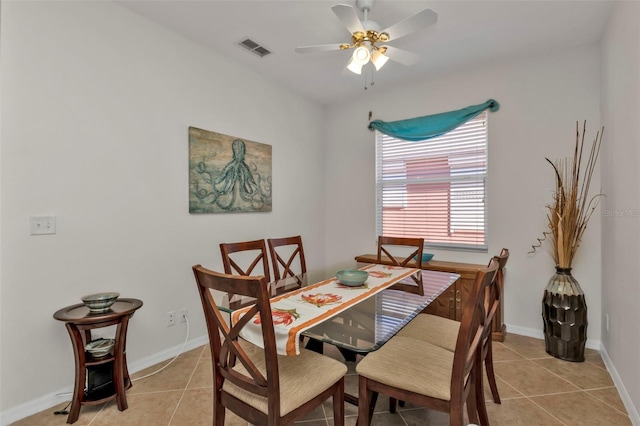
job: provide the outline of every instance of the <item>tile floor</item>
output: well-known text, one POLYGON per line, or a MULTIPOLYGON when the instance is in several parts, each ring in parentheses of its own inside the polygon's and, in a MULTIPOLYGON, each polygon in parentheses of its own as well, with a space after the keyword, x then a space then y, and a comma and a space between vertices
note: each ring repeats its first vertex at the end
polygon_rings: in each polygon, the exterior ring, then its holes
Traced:
MULTIPOLYGON (((492 426, 535 425, 553 426, 568 425, 632 425, 598 351, 587 350, 586 363, 572 363, 558 360, 545 353, 543 341, 531 338, 510 334, 505 341, 494 345, 494 361, 502 405, 491 403, 489 392, 487 406, 492 426)), ((108 426, 147 426, 191 426, 212 424, 212 377, 209 347, 201 347, 181 355, 168 367, 157 374, 136 382, 127 393, 129 408, 122 412, 118 411, 114 401, 98 406, 82 407, 79 419, 74 425, 108 426)), ((448 415, 421 408, 406 406, 394 414, 388 413, 388 399, 380 396, 372 426, 404 426, 449 425, 448 415)), ((13 426, 62 425, 66 423, 66 415, 53 415, 54 411, 65 407, 65 403, 14 423, 13 426)), ((298 424, 304 426, 333 426, 330 400, 298 424)), ((349 363, 346 391, 355 395, 357 391, 357 377, 354 363, 349 363)), ((345 404, 346 425, 355 426, 357 410, 355 406, 345 404)), ((242 419, 228 412, 226 425, 248 425, 242 419)), ((162 364, 134 374, 133 378, 140 377, 160 368, 162 364)), ((328 355, 342 359, 337 350, 325 345, 328 355)))

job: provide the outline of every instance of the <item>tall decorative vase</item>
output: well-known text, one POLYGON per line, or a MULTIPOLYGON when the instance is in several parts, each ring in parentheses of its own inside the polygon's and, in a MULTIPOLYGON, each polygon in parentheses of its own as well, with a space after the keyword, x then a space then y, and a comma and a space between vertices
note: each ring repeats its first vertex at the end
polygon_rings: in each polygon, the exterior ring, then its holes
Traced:
POLYGON ((587 335, 587 307, 584 294, 578 282, 571 274, 571 268, 561 268, 556 266, 556 274, 552 276, 544 292, 542 303, 542 313, 544 326, 545 346, 546 352, 555 357, 568 361, 581 362, 585 360, 584 353, 587 335))

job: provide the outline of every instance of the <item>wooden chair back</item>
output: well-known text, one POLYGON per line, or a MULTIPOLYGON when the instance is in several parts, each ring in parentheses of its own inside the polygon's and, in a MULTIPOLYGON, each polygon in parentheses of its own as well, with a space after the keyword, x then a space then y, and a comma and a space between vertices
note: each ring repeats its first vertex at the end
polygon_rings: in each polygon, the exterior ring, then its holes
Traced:
POLYGON ((301 236, 297 236, 280 238, 272 238, 267 240, 271 258, 272 266, 274 274, 274 280, 278 280, 299 275, 306 273, 306 263, 301 236), (293 267, 297 262, 297 268, 293 267))
POLYGON ((415 263, 415 267, 421 269, 422 265, 422 258, 424 242, 424 239, 420 238, 390 237, 391 236, 379 236, 378 240, 377 263, 382 263, 382 257, 386 256, 393 265, 402 266, 414 266, 414 265, 408 265, 414 261, 415 263), (412 250, 409 255, 404 254, 400 255, 390 247, 399 246, 407 247, 412 250))
POLYGON ((221 388, 225 380, 251 393, 269 398, 270 402, 269 406, 275 417, 279 417, 280 403, 280 387, 274 329, 268 292, 268 281, 265 277, 243 276, 217 273, 196 264, 193 269, 205 316, 214 368, 214 392, 220 392, 220 395, 214 395, 215 401, 226 400, 232 411, 248 408, 238 404, 233 408, 233 399, 221 388), (256 316, 261 320, 264 343, 264 356, 267 375, 263 375, 239 343, 239 333, 248 322, 254 320, 256 316), (210 290, 215 290, 255 298, 257 303, 234 325, 229 326, 226 319, 219 309, 210 290), (247 373, 239 372, 236 367, 239 362, 247 373))
POLYGON ((452 404, 454 400, 453 395, 460 395, 454 399, 462 405, 455 408, 462 412, 462 406, 467 399, 470 391, 475 384, 476 380, 480 380, 477 376, 482 374, 480 358, 483 342, 487 332, 490 336, 491 324, 488 320, 484 295, 492 285, 498 269, 498 262, 492 258, 487 268, 479 271, 476 276, 476 280, 468 300, 464 307, 454 355, 451 386, 452 404), (474 371, 474 367, 479 368, 474 371))
POLYGON ((267 282, 271 281, 267 251, 264 239, 252 241, 229 243, 221 243, 220 247, 225 274, 237 274, 243 276, 262 275, 266 277, 267 282), (256 268, 262 264, 262 271, 256 268))
MULTIPOLYGON (((392 265, 422 269, 422 257, 423 253, 424 239, 420 238, 394 237, 388 236, 379 236, 378 241, 377 257, 376 262, 383 263, 383 255, 390 261, 392 265), (403 254, 399 254, 398 247, 403 250, 403 254), (407 256, 407 247, 410 253, 407 256)), ((422 274, 418 273, 411 277, 418 286, 418 291, 422 291, 422 274)), ((405 285, 398 283, 393 288, 401 289, 405 291, 412 291, 405 285)))
MULTIPOLYGON (((497 264, 498 268, 494 280, 485 294, 485 303, 487 311, 487 321, 491 323, 500 306, 500 297, 503 284, 504 271, 503 270, 509 258, 509 253, 508 249, 503 248, 500 255, 494 256, 489 263, 490 266, 492 261, 497 264)), ((483 337, 485 341, 491 334, 491 327, 486 331, 487 335, 483 337)))
MULTIPOLYGON (((503 285, 504 269, 509 257, 509 253, 508 249, 502 248, 500 255, 495 256, 490 260, 489 265, 493 264, 497 264, 497 270, 493 281, 489 287, 485 290, 484 299, 486 314, 485 323, 488 325, 483 332, 481 346, 479 352, 480 371, 483 362, 486 370, 488 382, 494 402, 501 403, 494 371, 492 349, 492 343, 493 321, 498 311, 502 309, 502 304, 500 298, 503 293, 503 285)), ((488 423, 488 415, 484 395, 484 391, 482 383, 482 377, 480 376, 477 383, 476 390, 477 405, 479 417, 482 424, 488 423)))

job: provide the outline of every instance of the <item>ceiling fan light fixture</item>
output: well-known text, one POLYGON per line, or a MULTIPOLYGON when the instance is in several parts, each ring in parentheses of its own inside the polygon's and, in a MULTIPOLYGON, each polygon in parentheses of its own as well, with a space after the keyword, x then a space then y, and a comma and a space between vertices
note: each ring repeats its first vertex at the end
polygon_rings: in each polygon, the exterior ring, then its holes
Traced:
POLYGON ((364 46, 360 46, 355 49, 353 54, 352 56, 352 60, 360 64, 361 65, 365 65, 371 58, 371 54, 368 48, 364 46))
POLYGON ((377 49, 376 48, 371 56, 371 61, 375 67, 377 71, 381 69, 388 60, 389 58, 383 54, 380 50, 377 49))
POLYGON ((360 46, 355 49, 349 62, 347 68, 352 72, 356 74, 361 74, 362 67, 369 62, 371 58, 371 54, 368 48, 364 46, 360 46))
POLYGON ((347 69, 356 74, 361 74, 363 64, 360 63, 356 61, 352 57, 349 62, 347 66, 347 69))

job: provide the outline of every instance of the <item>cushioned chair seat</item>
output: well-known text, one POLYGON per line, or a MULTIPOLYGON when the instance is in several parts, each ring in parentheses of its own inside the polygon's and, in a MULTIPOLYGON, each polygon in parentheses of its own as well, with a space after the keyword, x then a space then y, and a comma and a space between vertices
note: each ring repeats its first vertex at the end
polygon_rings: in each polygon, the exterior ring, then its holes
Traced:
POLYGON ((429 314, 419 314, 397 334, 401 336, 413 338, 427 342, 446 349, 452 352, 455 350, 456 343, 460 326, 460 322, 445 318, 429 314))
POLYGON ((362 359, 356 368, 358 374, 367 378, 387 385, 443 400, 449 401, 451 397, 451 378, 454 354, 450 351, 427 342, 417 339, 396 335, 377 351, 372 352, 362 359))
MULTIPOLYGON (((247 423, 263 425, 289 425, 303 418, 307 413, 321 406, 330 398, 335 426, 344 426, 344 376, 347 372, 347 366, 334 359, 315 353, 304 351, 298 356, 277 356, 274 326, 270 304, 270 283, 265 276, 247 276, 216 272, 194 264, 193 270, 206 321, 213 374, 213 426, 225 426, 226 410, 232 411, 247 423), (256 305, 250 306, 243 319, 231 324, 227 314, 223 314, 212 294, 212 290, 254 299, 256 305), (257 347, 237 337, 248 322, 257 314, 261 320, 263 347, 257 347)), ((261 253, 265 252, 263 242, 258 241, 261 253)), ((264 253, 258 260, 266 260, 264 253)))
MULTIPOLYGON (((282 417, 332 386, 347 373, 346 365, 334 359, 306 350, 302 350, 299 356, 278 356, 278 362, 280 382, 280 408, 282 417)), ((227 392, 264 413, 268 413, 267 398, 245 391, 226 380, 222 388, 227 392)), ((242 341, 242 346, 262 374, 266 374, 266 370, 263 349, 250 349, 251 344, 242 341)), ((244 375, 248 374, 242 363, 233 368, 244 375)))

